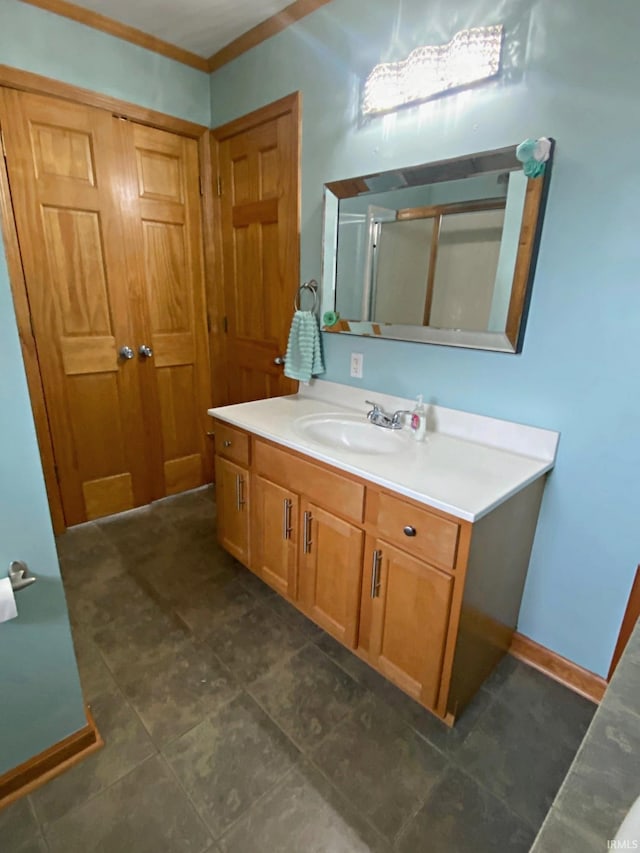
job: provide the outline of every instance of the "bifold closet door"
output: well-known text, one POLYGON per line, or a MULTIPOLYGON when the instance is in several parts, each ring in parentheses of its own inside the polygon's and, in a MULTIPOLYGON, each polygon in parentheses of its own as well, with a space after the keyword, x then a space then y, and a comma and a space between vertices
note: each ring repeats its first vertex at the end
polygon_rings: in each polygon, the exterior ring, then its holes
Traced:
POLYGON ((48 97, 5 90, 0 92, 0 120, 6 145, 9 180, 66 524, 70 525, 130 508, 212 480, 206 433, 206 410, 209 404, 209 374, 204 293, 197 142, 191 139, 117 119, 108 112, 48 97))
POLYGON ((66 523, 73 524, 149 502, 151 496, 142 405, 138 382, 139 360, 120 356, 123 347, 134 349, 137 335, 130 318, 124 246, 125 234, 118 201, 123 191, 117 160, 117 126, 109 113, 61 100, 3 89, 0 93, 0 120, 4 137, 12 199, 66 523))
POLYGON ((127 236, 130 288, 139 336, 136 341, 141 373, 143 402, 148 424, 147 439, 152 449, 154 498, 196 487, 211 480, 213 463, 207 431, 209 419, 206 413, 210 404, 210 381, 202 250, 198 148, 196 140, 126 121, 118 121, 121 142, 122 172, 126 174, 129 193, 122 212, 127 236))

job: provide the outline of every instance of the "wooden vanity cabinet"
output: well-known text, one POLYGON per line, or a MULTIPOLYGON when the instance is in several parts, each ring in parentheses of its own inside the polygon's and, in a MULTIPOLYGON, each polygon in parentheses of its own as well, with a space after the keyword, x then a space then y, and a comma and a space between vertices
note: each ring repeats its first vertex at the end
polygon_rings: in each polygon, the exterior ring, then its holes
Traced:
POLYGON ((451 724, 508 649, 516 625, 544 484, 541 476, 473 524, 270 442, 216 421, 216 453, 219 541, 226 549, 334 637, 423 705, 451 724))

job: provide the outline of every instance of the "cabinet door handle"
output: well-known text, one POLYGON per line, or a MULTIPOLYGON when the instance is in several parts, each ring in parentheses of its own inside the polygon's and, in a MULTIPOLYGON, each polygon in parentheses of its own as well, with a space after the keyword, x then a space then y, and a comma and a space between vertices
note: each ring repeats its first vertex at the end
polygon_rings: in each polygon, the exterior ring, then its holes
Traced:
POLYGON ((232 443, 231 440, 227 439, 226 438, 223 442, 223 446, 226 448, 230 447, 232 443))
POLYGON ((416 528, 412 526, 408 525, 403 528, 403 530, 404 534, 409 537, 415 537, 416 535, 416 528))
POLYGON ((283 524, 282 535, 284 540, 290 540, 292 530, 291 523, 291 515, 292 501, 285 498, 283 502, 283 524))
POLYGON ((370 597, 374 599, 379 596, 380 584, 380 579, 379 577, 382 554, 381 550, 374 550, 373 555, 370 597))
POLYGON ((312 513, 308 511, 304 511, 303 528, 303 553, 307 554, 311 552, 312 543, 311 534, 312 513))
POLYGON ((236 474, 236 507, 237 511, 241 511, 246 502, 243 495, 244 478, 240 474, 236 474))

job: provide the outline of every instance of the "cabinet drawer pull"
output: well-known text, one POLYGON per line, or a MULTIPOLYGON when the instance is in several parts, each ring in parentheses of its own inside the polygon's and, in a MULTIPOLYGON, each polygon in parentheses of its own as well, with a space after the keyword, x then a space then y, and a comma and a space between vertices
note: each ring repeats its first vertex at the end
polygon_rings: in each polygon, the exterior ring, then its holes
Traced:
POLYGON ((382 553, 380 550, 374 550, 373 554, 370 596, 372 600, 379 596, 380 582, 380 578, 379 578, 382 553))
POLYGON ((243 495, 244 478, 240 474, 236 474, 236 507, 237 511, 241 511, 246 502, 243 495))
POLYGON ((283 524, 282 535, 284 540, 290 540, 292 530, 291 523, 291 515, 292 501, 285 498, 283 502, 283 524))
POLYGON ((311 529, 312 513, 305 510, 303 520, 303 553, 307 554, 311 552, 312 543, 311 536, 311 529))
POLYGON ((223 446, 226 447, 230 447, 232 443, 231 440, 227 439, 226 438, 223 442, 223 446))
POLYGON ((403 531, 406 536, 411 537, 415 537, 416 535, 416 531, 415 527, 408 525, 404 527, 403 531))

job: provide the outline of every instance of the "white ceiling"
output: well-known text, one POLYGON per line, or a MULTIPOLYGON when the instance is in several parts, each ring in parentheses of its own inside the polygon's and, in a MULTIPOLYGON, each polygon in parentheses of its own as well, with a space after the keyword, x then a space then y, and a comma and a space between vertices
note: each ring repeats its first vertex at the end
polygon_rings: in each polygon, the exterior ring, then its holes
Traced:
POLYGON ((210 56, 253 27, 290 5, 291 0, 74 0, 75 5, 86 8, 133 27, 204 57, 210 56))

